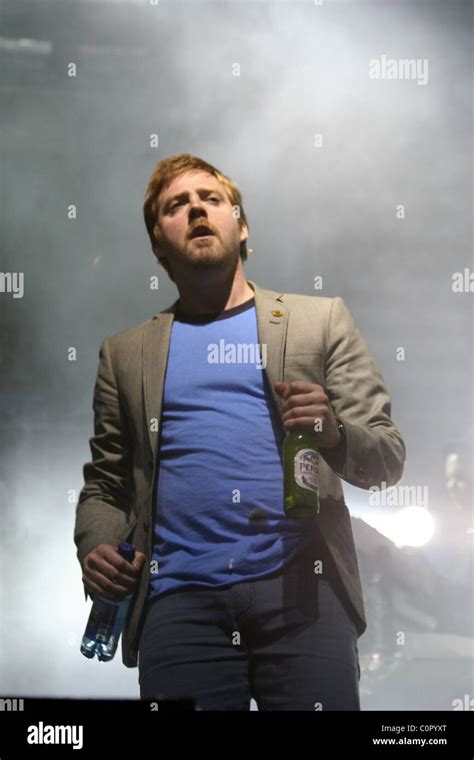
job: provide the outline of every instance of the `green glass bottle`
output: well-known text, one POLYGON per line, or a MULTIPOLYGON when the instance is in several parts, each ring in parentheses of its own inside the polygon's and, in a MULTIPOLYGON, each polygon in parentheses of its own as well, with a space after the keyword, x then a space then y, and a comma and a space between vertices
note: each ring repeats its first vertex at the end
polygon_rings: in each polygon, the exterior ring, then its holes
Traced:
POLYGON ((305 518, 316 517, 319 513, 319 486, 318 482, 319 468, 319 456, 315 433, 300 428, 288 430, 283 445, 284 479, 284 509, 287 516, 293 518, 305 518))

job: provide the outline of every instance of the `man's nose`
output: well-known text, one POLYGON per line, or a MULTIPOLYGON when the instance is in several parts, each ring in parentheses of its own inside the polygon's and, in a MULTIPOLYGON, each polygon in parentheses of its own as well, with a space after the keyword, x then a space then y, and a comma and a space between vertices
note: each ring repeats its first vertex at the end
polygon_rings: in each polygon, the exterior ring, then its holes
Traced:
POLYGON ((202 198, 197 197, 191 201, 191 204, 189 212, 189 220, 190 222, 196 218, 203 216, 207 217, 207 212, 204 205, 202 198))

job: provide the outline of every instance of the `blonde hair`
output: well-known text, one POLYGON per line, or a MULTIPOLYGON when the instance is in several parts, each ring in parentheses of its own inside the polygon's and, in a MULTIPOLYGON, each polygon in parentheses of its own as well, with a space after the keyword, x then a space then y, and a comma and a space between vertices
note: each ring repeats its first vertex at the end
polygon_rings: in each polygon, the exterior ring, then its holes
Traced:
MULTIPOLYGON (((146 191, 143 209, 145 223, 153 250, 157 242, 156 231, 158 216, 158 198, 162 190, 167 186, 177 177, 189 171, 205 171, 222 183, 232 206, 237 206, 241 212, 238 221, 240 229, 244 225, 248 225, 239 188, 234 181, 222 173, 216 168, 204 160, 187 153, 182 153, 165 158, 158 162, 153 171, 146 191)), ((240 248, 240 256, 243 262, 248 258, 248 252, 246 241, 242 241, 240 248)), ((173 280, 166 260, 159 260, 173 280)))

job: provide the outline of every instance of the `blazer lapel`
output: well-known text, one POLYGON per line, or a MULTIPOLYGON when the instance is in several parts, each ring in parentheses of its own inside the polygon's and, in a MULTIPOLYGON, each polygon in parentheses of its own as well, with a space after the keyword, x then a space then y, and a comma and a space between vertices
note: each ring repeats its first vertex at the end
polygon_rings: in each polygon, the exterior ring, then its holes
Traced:
POLYGON ((246 280, 255 293, 255 300, 259 346, 266 345, 267 363, 265 370, 272 396, 278 410, 282 413, 282 400, 273 387, 274 383, 283 380, 284 360, 289 310, 289 306, 284 303, 284 293, 280 294, 260 288, 254 281, 246 280))
MULTIPOLYGON (((178 302, 178 298, 170 307, 154 315, 152 319, 146 326, 143 336, 143 393, 148 436, 154 459, 156 461, 165 376, 172 325, 178 302)), ((246 280, 254 292, 257 322, 258 340, 260 347, 266 344, 266 365, 264 369, 276 408, 282 413, 282 400, 273 387, 274 383, 282 380, 289 308, 284 302, 284 295, 261 288, 254 281, 246 280)))
POLYGON ((159 433, 161 421, 162 400, 172 325, 177 304, 177 299, 169 308, 155 315, 147 325, 143 335, 143 389, 145 412, 145 423, 147 427, 149 440, 153 455, 153 461, 156 461, 159 433))

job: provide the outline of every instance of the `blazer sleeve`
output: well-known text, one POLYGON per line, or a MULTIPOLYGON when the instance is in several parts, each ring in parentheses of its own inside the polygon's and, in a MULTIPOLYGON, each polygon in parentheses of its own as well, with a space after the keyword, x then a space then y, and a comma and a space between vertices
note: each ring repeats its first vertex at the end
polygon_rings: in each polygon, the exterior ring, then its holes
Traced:
POLYGON ((320 451, 326 461, 339 476, 350 484, 368 490, 372 485, 382 489, 396 484, 402 477, 406 453, 405 445, 399 431, 391 420, 391 401, 382 376, 343 299, 337 296, 332 302, 327 327, 325 373, 326 386, 325 390, 336 416, 343 422, 346 433, 346 441, 342 446, 320 451))
MULTIPOLYGON (((85 556, 93 549, 103 543, 114 545, 126 540, 132 528, 132 507, 134 495, 133 474, 133 451, 127 421, 120 403, 116 380, 113 369, 109 341, 107 337, 100 346, 99 365, 94 391, 93 403, 94 419, 94 435, 89 442, 92 460, 85 464, 83 470, 85 482, 78 499, 74 533, 74 540, 77 547, 77 556, 82 568, 85 556)), ((85 596, 87 600, 88 592, 84 585, 85 596)))

